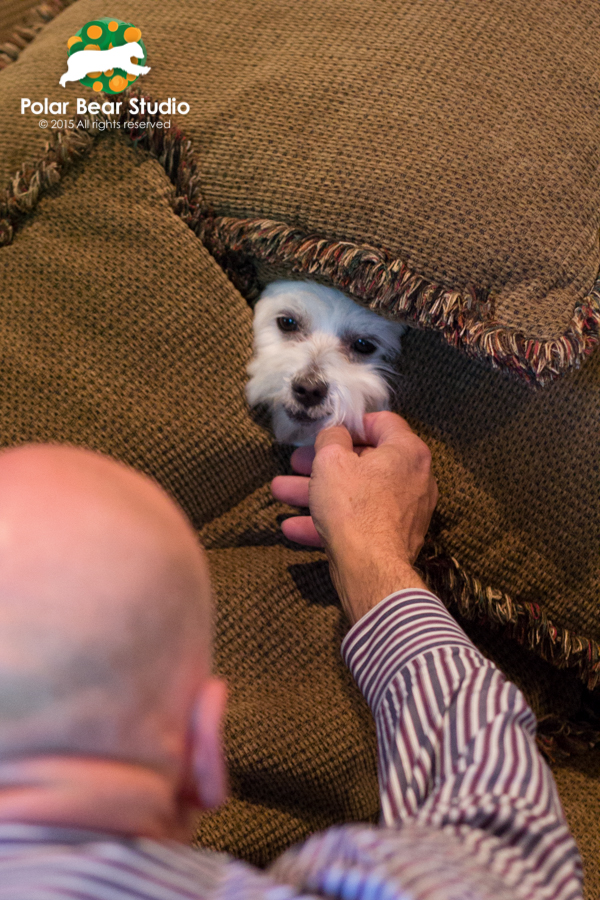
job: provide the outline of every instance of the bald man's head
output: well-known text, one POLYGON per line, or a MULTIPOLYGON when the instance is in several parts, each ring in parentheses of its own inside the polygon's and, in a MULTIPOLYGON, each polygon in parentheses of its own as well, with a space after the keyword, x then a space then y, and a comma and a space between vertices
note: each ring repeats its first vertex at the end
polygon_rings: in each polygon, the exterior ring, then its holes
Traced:
POLYGON ((85 450, 61 446, 29 445, 0 453, 0 759, 28 753, 66 752, 101 755, 168 766, 177 755, 194 690, 210 669, 210 589, 204 556, 184 515, 154 482, 113 460, 85 450))

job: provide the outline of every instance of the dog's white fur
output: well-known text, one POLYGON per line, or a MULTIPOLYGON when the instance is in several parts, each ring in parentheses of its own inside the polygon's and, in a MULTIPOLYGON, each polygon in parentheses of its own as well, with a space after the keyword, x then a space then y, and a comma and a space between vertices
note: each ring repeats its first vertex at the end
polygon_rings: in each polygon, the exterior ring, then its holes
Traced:
POLYGON ((82 50, 74 53, 67 58, 68 70, 60 78, 60 85, 64 87, 68 81, 77 81, 89 74, 95 72, 104 72, 116 68, 124 70, 129 74, 136 75, 147 74, 152 67, 138 65, 132 62, 132 57, 139 59, 144 57, 144 50, 138 42, 131 42, 124 45, 103 50, 82 50))
POLYGON ((260 296, 254 310, 254 355, 248 366, 250 379, 245 390, 251 407, 264 403, 270 408, 276 441, 299 445, 311 445, 322 428, 343 423, 355 437, 363 438, 363 413, 388 408, 394 369, 391 364, 400 351, 400 338, 406 327, 362 307, 338 290, 313 283, 294 281, 278 281, 268 286, 260 296), (313 395, 311 406, 305 407, 306 398, 297 395, 303 384, 309 389, 317 384, 316 397, 325 390, 326 394, 318 403, 313 395), (368 355, 361 354, 352 346, 360 339, 376 346, 375 351, 368 355), (290 319, 298 323, 298 330, 284 332, 278 321, 290 319))

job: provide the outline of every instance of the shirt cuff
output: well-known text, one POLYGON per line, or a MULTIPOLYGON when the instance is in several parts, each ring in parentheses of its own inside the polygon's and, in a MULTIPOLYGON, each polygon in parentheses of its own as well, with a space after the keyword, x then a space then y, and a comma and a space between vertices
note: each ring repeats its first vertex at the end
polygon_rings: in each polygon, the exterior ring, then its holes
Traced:
POLYGON ((341 649, 342 656, 374 715, 392 679, 415 658, 437 648, 466 647, 485 660, 437 597, 427 590, 406 589, 391 594, 381 601, 352 627, 344 639, 341 649))

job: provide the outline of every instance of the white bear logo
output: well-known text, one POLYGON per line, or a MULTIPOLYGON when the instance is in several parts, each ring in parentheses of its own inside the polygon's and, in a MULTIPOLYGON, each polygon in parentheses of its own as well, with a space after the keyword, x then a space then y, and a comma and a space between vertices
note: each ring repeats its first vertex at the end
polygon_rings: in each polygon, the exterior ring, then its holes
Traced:
POLYGON ((94 72, 104 72, 116 68, 124 70, 129 74, 137 76, 147 74, 152 67, 138 65, 132 62, 132 57, 143 59, 145 52, 138 42, 133 42, 104 50, 82 50, 71 54, 68 58, 68 69, 60 78, 60 85, 64 88, 69 81, 77 81, 94 72))

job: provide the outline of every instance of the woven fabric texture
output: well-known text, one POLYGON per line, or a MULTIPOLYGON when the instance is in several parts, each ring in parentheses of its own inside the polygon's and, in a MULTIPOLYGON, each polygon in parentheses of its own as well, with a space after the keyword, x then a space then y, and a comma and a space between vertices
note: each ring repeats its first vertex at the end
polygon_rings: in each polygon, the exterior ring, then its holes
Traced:
MULTIPOLYGON (((598 104, 600 95, 595 63, 600 53, 600 8, 590 0, 552 0, 542 5, 531 0, 506 0, 485 6, 461 0, 371 4, 317 0, 300 4, 224 0, 220 2, 123 0, 118 15, 138 24, 148 41, 152 70, 143 80, 143 89, 156 98, 176 97, 191 103, 184 129, 198 149, 205 198, 218 215, 276 221, 308 234, 382 250, 424 282, 416 291, 426 300, 431 282, 450 292, 448 302, 471 304, 465 330, 456 324, 453 337, 474 352, 513 367, 525 367, 538 342, 557 340, 569 331, 577 308, 591 292, 599 266, 598 232, 600 199, 598 104), (534 342, 531 347, 504 347, 525 335, 534 342), (474 333, 492 330, 485 341, 474 333)), ((3 183, 28 152, 43 142, 34 116, 15 117, 11 85, 26 84, 33 98, 55 95, 66 60, 65 42, 86 20, 113 13, 109 0, 80 0, 62 13, 4 75, 9 90, 0 101, 0 117, 15 120, 0 169, 3 183)), ((579 361, 597 337, 598 308, 594 304, 594 327, 588 338, 553 349, 550 369, 558 371, 579 361)), ((297 252, 282 262, 308 271, 311 261, 297 252)), ((73 100, 79 89, 71 84, 60 98, 73 100)), ((532 371, 543 378, 548 363, 543 358, 532 371)))
MULTIPOLYGON (((258 24, 283 38, 290 11, 282 5, 275 23, 260 2, 254 5, 253 32, 244 7, 222 6, 180 3, 169 24, 168 8, 125 0, 120 15, 149 30, 157 54, 147 86, 159 99, 173 95, 190 100, 194 114, 179 122, 194 138, 193 156, 182 157, 185 141, 177 136, 159 162, 118 135, 103 135, 77 159, 74 142, 61 144, 70 166, 46 168, 45 194, 26 196, 12 243, 0 248, 0 446, 31 440, 67 441, 105 451, 155 476, 184 507, 208 548, 217 597, 216 664, 231 682, 231 703, 226 733, 233 797, 224 809, 199 823, 198 841, 263 863, 294 840, 331 822, 377 817, 374 735, 368 712, 339 660, 339 644, 345 627, 321 553, 296 549, 283 540, 278 527, 285 508, 271 501, 267 483, 283 464, 266 433, 249 416, 242 393, 251 339, 251 310, 189 228, 178 179, 184 167, 197 160, 206 203, 235 216, 262 213, 318 229, 317 198, 330 196, 325 168, 320 192, 299 171, 302 148, 285 152, 299 192, 284 184, 289 207, 252 208, 236 199, 234 176, 253 187, 241 161, 239 117, 256 84, 293 77, 266 54, 257 62, 258 24), (226 162, 227 132, 236 163, 226 162), (172 46, 180 47, 181 69, 173 61, 172 46)), ((595 463, 600 396, 600 355, 541 390, 534 390, 460 354, 433 332, 410 331, 405 340, 400 387, 401 409, 432 448, 441 497, 431 539, 421 558, 423 570, 485 651, 521 685, 537 713, 549 721, 552 752, 595 732, 593 688, 600 673, 598 606, 600 471, 595 463)), ((7 184, 25 162, 44 158, 46 142, 34 118, 17 115, 20 96, 60 98, 56 84, 66 57, 63 39, 91 18, 112 12, 102 0, 80 0, 54 20, 0 77, 0 115, 12 125, 0 136, 0 173, 7 184)), ((357 193, 349 181, 337 186, 363 231, 350 232, 350 213, 323 203, 320 214, 340 215, 344 234, 360 241, 376 239, 370 184, 357 193)), ((566 763, 561 794, 573 821, 590 823, 586 850, 598 845, 594 790, 570 793, 566 763)), ((276 197, 278 148, 266 141, 246 146, 245 166, 272 151, 273 176, 260 183, 276 197)), ((344 18, 326 3, 301 19, 315 31, 344 18)), ((236 233, 207 218, 199 230, 213 247, 220 233, 236 233)), ((554 24, 588 7, 561 5, 554 24)), ((378 188, 388 198, 398 187, 392 177, 378 188)), ((312 124, 296 125, 310 147, 312 124)), ((369 120, 371 105, 361 96, 362 119, 369 120)), ((289 53, 303 45, 287 35, 289 53)), ((380 28, 383 5, 372 12, 380 28)), ((234 274, 241 257, 227 260, 234 274)))
POLYGON ((594 752, 553 765, 553 772, 563 803, 569 826, 578 844, 584 863, 584 895, 587 900, 596 900, 600 895, 600 829, 598 825, 598 809, 600 809, 600 748, 594 752))

